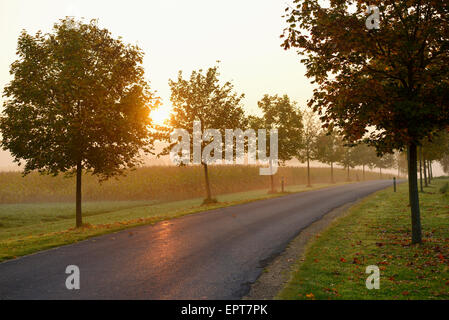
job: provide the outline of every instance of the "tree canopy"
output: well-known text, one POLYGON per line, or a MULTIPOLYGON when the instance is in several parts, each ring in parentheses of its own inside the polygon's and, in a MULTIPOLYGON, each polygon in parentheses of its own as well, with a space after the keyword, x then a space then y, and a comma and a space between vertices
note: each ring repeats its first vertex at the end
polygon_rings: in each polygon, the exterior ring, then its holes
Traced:
POLYGON ((141 150, 150 151, 152 141, 149 136, 150 118, 150 111, 158 103, 144 78, 144 71, 142 65, 143 53, 138 47, 124 44, 120 39, 114 39, 108 30, 100 28, 95 20, 85 23, 67 17, 55 24, 52 33, 44 34, 39 32, 31 36, 24 30, 19 37, 17 50, 18 58, 11 66, 10 72, 14 79, 3 89, 6 100, 0 122, 0 128, 2 135, 1 145, 3 149, 8 149, 17 163, 24 163, 24 174, 36 170, 43 173, 56 175, 60 173, 72 174, 77 171, 77 225, 81 225, 81 170, 86 169, 102 179, 106 179, 140 163, 138 155, 141 150))
POLYGON ((342 143, 340 137, 334 132, 328 133, 325 131, 321 131, 317 137, 316 142, 314 146, 314 158, 319 161, 326 164, 330 164, 337 163, 341 159, 342 153, 342 143))
POLYGON ((314 147, 319 133, 320 127, 319 121, 316 117, 315 113, 311 110, 306 110, 303 114, 303 124, 302 147, 297 154, 297 159, 303 163, 307 163, 307 186, 310 187, 311 185, 310 161, 314 160, 314 147))
MULTIPOLYGON (((266 142, 271 135, 267 130, 277 129, 278 133, 278 162, 282 164, 296 156, 301 149, 303 140, 302 139, 303 129, 302 114, 294 101, 291 101, 287 95, 281 96, 275 95, 273 96, 266 95, 258 102, 258 106, 262 113, 262 117, 249 116, 249 125, 255 130, 266 129, 267 133, 266 142)), ((273 174, 270 175, 271 183, 271 192, 275 192, 273 174)), ((270 146, 267 145, 267 152, 272 158, 270 146)), ((258 139, 262 138, 259 135, 258 139)))
POLYGON ((365 27, 367 3, 354 0, 335 0, 328 6, 319 0, 295 0, 296 8, 287 8, 286 18, 289 25, 285 33, 284 48, 296 48, 306 57, 302 60, 307 68, 307 74, 318 86, 309 104, 319 112, 326 126, 338 126, 349 141, 355 141, 365 138, 381 152, 404 148, 411 142, 418 144, 421 139, 449 124, 449 22, 446 18, 449 14, 449 4, 445 0, 437 1, 430 0, 400 1, 387 0, 374 2, 381 14, 380 30, 370 30, 365 27))
POLYGON ((315 142, 313 150, 313 158, 323 163, 331 165, 331 183, 335 183, 334 176, 333 168, 334 164, 340 162, 343 152, 343 145, 340 137, 335 131, 329 132, 322 130, 318 135, 315 142))
POLYGON ((159 139, 172 142, 161 154, 168 154, 177 142, 171 141, 171 136, 177 129, 184 130, 188 134, 190 153, 190 158, 193 162, 204 166, 207 197, 205 203, 213 202, 208 173, 208 161, 202 157, 203 152, 207 146, 217 146, 206 153, 210 156, 217 149, 222 150, 223 146, 222 137, 226 135, 226 129, 246 128, 246 120, 241 102, 245 95, 236 93, 231 82, 220 83, 218 65, 205 70, 193 71, 189 78, 185 79, 181 70, 176 80, 169 80, 173 110, 171 116, 165 128, 159 128, 159 139), (202 124, 198 127, 201 137, 194 137, 194 131, 195 125, 198 121, 202 124), (209 134, 208 130, 218 130, 217 134, 209 134), (193 158, 197 153, 197 159, 193 158))
POLYGON ((252 127, 255 129, 278 129, 278 159, 282 162, 290 160, 297 155, 302 146, 302 135, 303 131, 302 114, 294 101, 291 101, 287 95, 280 96, 276 95, 265 95, 257 104, 263 115, 259 117, 259 121, 255 121, 253 116, 252 127))
POLYGON ((408 149, 409 193, 412 216, 412 241, 419 244, 422 240, 417 179, 417 145, 434 132, 447 128, 449 124, 449 41, 449 3, 444 0, 413 0, 409 1, 379 0, 369 4, 377 6, 381 19, 379 29, 366 28, 368 3, 357 0, 294 0, 294 7, 287 7, 285 16, 288 26, 282 36, 284 49, 296 48, 303 57, 302 61, 306 66, 308 75, 317 86, 309 103, 320 115, 325 127, 339 129, 350 144, 363 140, 376 147, 379 154, 408 149))

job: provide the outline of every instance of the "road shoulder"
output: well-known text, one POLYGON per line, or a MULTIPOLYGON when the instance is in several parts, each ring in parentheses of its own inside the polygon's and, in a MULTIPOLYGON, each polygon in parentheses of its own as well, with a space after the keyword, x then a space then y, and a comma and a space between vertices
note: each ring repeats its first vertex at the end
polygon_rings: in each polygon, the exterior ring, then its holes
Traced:
POLYGON ((364 199, 360 200, 346 204, 329 212, 322 218, 303 229, 297 237, 291 241, 285 250, 265 267, 263 272, 256 282, 251 285, 250 292, 242 300, 273 300, 289 281, 293 271, 303 262, 306 250, 309 243, 310 243, 324 231, 328 228, 339 218, 349 214, 350 208, 364 199))

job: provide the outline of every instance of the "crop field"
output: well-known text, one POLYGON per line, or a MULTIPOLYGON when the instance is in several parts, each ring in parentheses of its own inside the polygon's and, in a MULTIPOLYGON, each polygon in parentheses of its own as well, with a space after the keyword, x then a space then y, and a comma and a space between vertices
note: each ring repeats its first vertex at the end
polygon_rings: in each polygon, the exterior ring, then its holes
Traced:
MULTIPOLYGON (((140 168, 136 170, 127 172, 126 176, 114 178, 100 184, 95 177, 86 174, 83 178, 83 201, 147 201, 151 200, 166 201, 190 199, 204 196, 204 175, 202 167, 196 166, 184 167, 158 166, 140 168)), ((44 176, 34 173, 24 177, 18 172, 1 172, 0 177, 0 204, 62 202, 72 202, 75 198, 75 178, 44 176)), ((259 167, 251 166, 218 166, 210 167, 209 171, 212 191, 214 195, 269 188, 270 184, 270 178, 266 176, 259 176, 259 167)), ((296 185, 307 184, 306 167, 281 167, 275 177, 275 182, 280 189, 280 177, 284 177, 285 185, 296 185)), ((330 183, 330 168, 312 168, 311 173, 312 184, 330 183)), ((334 175, 336 182, 346 182, 346 171, 342 169, 334 169, 334 175)), ((362 180, 363 176, 361 170, 350 170, 351 181, 362 180)), ((380 179, 379 172, 368 172, 364 175, 366 180, 380 179)), ((391 175, 383 174, 382 179, 391 178, 391 175)))

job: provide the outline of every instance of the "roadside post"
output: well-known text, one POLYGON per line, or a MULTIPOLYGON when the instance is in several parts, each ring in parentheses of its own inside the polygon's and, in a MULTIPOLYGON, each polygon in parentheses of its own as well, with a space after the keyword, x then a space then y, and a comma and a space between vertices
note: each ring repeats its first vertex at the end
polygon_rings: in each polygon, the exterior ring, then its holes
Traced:
POLYGON ((396 177, 393 177, 394 191, 395 193, 397 191, 396 184, 396 177))

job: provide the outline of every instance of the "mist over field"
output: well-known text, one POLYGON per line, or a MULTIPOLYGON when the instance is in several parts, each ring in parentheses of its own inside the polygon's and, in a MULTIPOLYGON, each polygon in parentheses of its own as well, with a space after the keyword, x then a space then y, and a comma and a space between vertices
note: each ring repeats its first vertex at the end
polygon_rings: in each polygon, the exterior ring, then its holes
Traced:
MULTIPOLYGON (((87 174, 83 177, 84 181, 83 196, 83 201, 130 201, 147 200, 168 201, 189 199, 204 196, 204 178, 201 166, 180 167, 168 166, 141 167, 127 172, 125 176, 118 177, 101 183, 94 177, 87 174)), ((44 176, 34 173, 24 177, 18 172, 1 172, 0 177, 0 204, 52 202, 72 202, 75 197, 75 178, 44 176)), ((259 167, 253 166, 222 166, 211 166, 210 171, 211 188, 214 195, 218 195, 253 190, 270 189, 270 177, 259 175, 259 167)), ((281 189, 281 179, 284 178, 285 186, 298 186, 307 184, 307 173, 305 167, 280 167, 275 178, 275 185, 277 189, 281 189)), ((311 168, 312 184, 330 184, 330 168, 311 168)), ((384 173, 381 177, 379 172, 372 172, 366 171, 365 180, 388 179, 392 177, 392 173, 384 173)), ((347 181, 347 172, 343 169, 334 169, 334 178, 337 183, 347 181)), ((363 181, 363 172, 359 170, 351 170, 350 177, 352 182, 363 181)))

